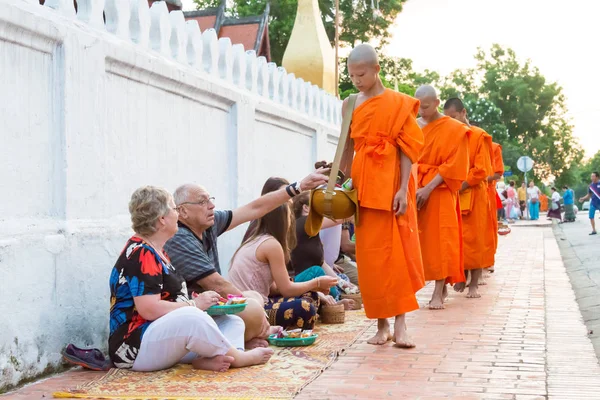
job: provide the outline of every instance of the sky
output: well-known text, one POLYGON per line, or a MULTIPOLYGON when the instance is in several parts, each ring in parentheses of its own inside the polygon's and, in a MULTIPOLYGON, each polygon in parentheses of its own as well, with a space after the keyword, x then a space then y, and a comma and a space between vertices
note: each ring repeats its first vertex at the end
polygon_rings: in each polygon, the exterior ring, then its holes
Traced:
POLYGON ((600 116, 600 104, 597 100, 600 89, 600 44, 600 1, 594 0, 409 0, 391 32, 393 39, 387 49, 388 55, 413 59, 414 69, 419 71, 426 68, 446 74, 456 69, 472 67, 476 64, 473 57, 478 47, 489 48, 495 43, 512 48, 521 60, 530 59, 548 80, 557 81, 564 89, 570 116, 575 127, 574 131, 589 158, 600 149, 600 126, 596 118, 600 116))
POLYGON ((419 71, 426 68, 446 74, 456 69, 473 67, 475 63, 473 56, 479 47, 489 49, 494 42, 512 48, 521 60, 529 59, 549 81, 557 81, 564 89, 570 116, 575 127, 574 133, 579 139, 588 157, 593 156, 600 148, 600 126, 596 118, 600 116, 600 104, 597 100, 600 89, 600 44, 600 1, 590 0, 409 0, 391 30, 393 39, 387 49, 388 55, 412 59, 415 70, 419 71))
MULTIPOLYGON (((600 117, 600 104, 597 100, 600 88, 600 1, 596 0, 408 0, 391 31, 392 37, 391 43, 386 49, 387 55, 413 59, 414 70, 421 71, 426 68, 446 74, 456 69, 473 67, 475 63, 473 56, 478 47, 489 48, 495 43, 512 48, 521 60, 530 59, 547 79, 558 82, 564 89, 570 116, 575 127, 574 133, 579 139, 588 157, 593 156, 600 148, 600 126, 595 117, 600 117)), ((184 9, 193 9, 193 0, 183 0, 184 9)))

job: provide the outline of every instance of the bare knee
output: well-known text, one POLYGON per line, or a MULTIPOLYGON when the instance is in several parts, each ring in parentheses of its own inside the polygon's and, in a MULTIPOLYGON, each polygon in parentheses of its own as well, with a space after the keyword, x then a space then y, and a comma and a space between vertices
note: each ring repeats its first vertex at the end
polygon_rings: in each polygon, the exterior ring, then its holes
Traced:
POLYGON ((260 304, 263 304, 264 302, 262 295, 255 291, 246 291, 242 293, 247 299, 253 299, 260 304))
MULTIPOLYGON (((265 326, 269 324, 266 319, 266 315, 264 310, 264 306, 253 298, 247 298, 247 305, 244 311, 238 315, 243 321, 245 325, 245 339, 248 340, 260 336, 265 329, 265 326)), ((268 331, 268 326, 266 330, 268 331)))

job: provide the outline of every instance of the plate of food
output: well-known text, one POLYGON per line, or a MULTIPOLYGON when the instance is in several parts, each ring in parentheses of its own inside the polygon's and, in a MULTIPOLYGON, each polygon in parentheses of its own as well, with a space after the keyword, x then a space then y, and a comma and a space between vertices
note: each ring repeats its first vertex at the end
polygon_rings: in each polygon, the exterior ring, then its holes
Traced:
MULTIPOLYGON (((246 300, 243 296, 229 295, 227 299, 221 298, 218 303, 219 304, 209 307, 206 311, 210 316, 226 315, 237 314, 245 310, 247 304, 246 300)), ((194 293, 192 297, 197 297, 198 295, 194 293)))
POLYGON ((308 346, 314 344, 317 338, 318 338, 318 334, 312 333, 312 330, 306 330, 296 329, 288 331, 283 330, 276 334, 270 335, 268 339, 270 343, 275 346, 282 347, 291 347, 308 346))

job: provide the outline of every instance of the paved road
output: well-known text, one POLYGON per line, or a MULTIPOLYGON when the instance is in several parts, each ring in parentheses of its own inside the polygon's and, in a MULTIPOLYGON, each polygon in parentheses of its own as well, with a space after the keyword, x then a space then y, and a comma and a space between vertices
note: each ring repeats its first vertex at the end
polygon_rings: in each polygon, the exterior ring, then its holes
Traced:
MULTIPOLYGON (((554 231, 564 262, 565 266, 575 292, 580 309, 588 329, 594 332, 589 335, 599 359, 600 357, 600 235, 588 236, 591 231, 587 212, 579 212, 576 222, 554 225, 554 231)), ((596 218, 596 225, 600 228, 600 221, 596 218)))

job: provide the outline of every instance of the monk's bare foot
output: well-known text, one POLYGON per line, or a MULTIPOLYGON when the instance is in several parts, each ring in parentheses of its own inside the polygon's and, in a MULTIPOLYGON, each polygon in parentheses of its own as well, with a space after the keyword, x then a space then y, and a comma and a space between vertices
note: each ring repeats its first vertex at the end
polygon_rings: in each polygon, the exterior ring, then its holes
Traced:
POLYGON ((434 310, 439 310, 444 309, 443 300, 443 293, 445 285, 445 280, 437 280, 435 283, 435 287, 432 296, 431 300, 429 303, 429 309, 434 310))
POLYGON ((494 273, 495 271, 495 270, 494 266, 492 266, 485 269, 490 273, 494 273))
POLYGON ((448 299, 449 294, 446 283, 444 284, 442 296, 442 300, 445 304, 447 297, 448 299))
POLYGON ((267 340, 258 338, 253 338, 245 343, 245 349, 248 350, 254 349, 260 347, 264 348, 269 347, 269 344, 267 340))
POLYGON ((371 338, 367 340, 367 344, 378 345, 382 345, 386 343, 392 339, 392 336, 390 332, 390 327, 387 319, 378 319, 378 330, 376 334, 371 338))
POLYGON ((255 365, 266 364, 274 353, 273 349, 267 348, 263 348, 259 347, 245 352, 237 351, 234 357, 234 361, 230 364, 235 368, 239 368, 255 365))
POLYGON ((469 291, 467 295, 467 298, 477 298, 481 297, 481 296, 478 291, 479 282, 480 282, 483 270, 481 269, 475 269, 470 271, 471 281, 469 285, 469 291))
POLYGON ((486 285, 487 285, 487 281, 484 276, 483 273, 479 279, 478 284, 479 286, 486 285))
POLYGON ((193 360, 192 363, 193 368, 197 369, 213 371, 220 372, 224 372, 228 370, 233 362, 234 358, 230 356, 224 355, 220 355, 210 358, 201 358, 199 357, 193 360))
POLYGON ((394 343, 394 347, 403 348, 407 349, 416 347, 415 343, 411 339, 408 334, 406 325, 405 320, 405 315, 400 315, 402 316, 397 316, 395 321, 394 328, 394 335, 393 339, 394 343))
POLYGON ((355 301, 351 299, 343 299, 339 301, 338 300, 337 304, 343 304, 345 310, 353 310, 355 306, 355 301))
POLYGON ((445 308, 445 307, 442 300, 440 298, 436 297, 437 298, 432 298, 430 302, 429 303, 428 308, 431 310, 440 310, 445 308))
POLYGON ((454 286, 453 287, 455 291, 460 293, 464 292, 466 286, 466 282, 461 282, 454 284, 454 286))

